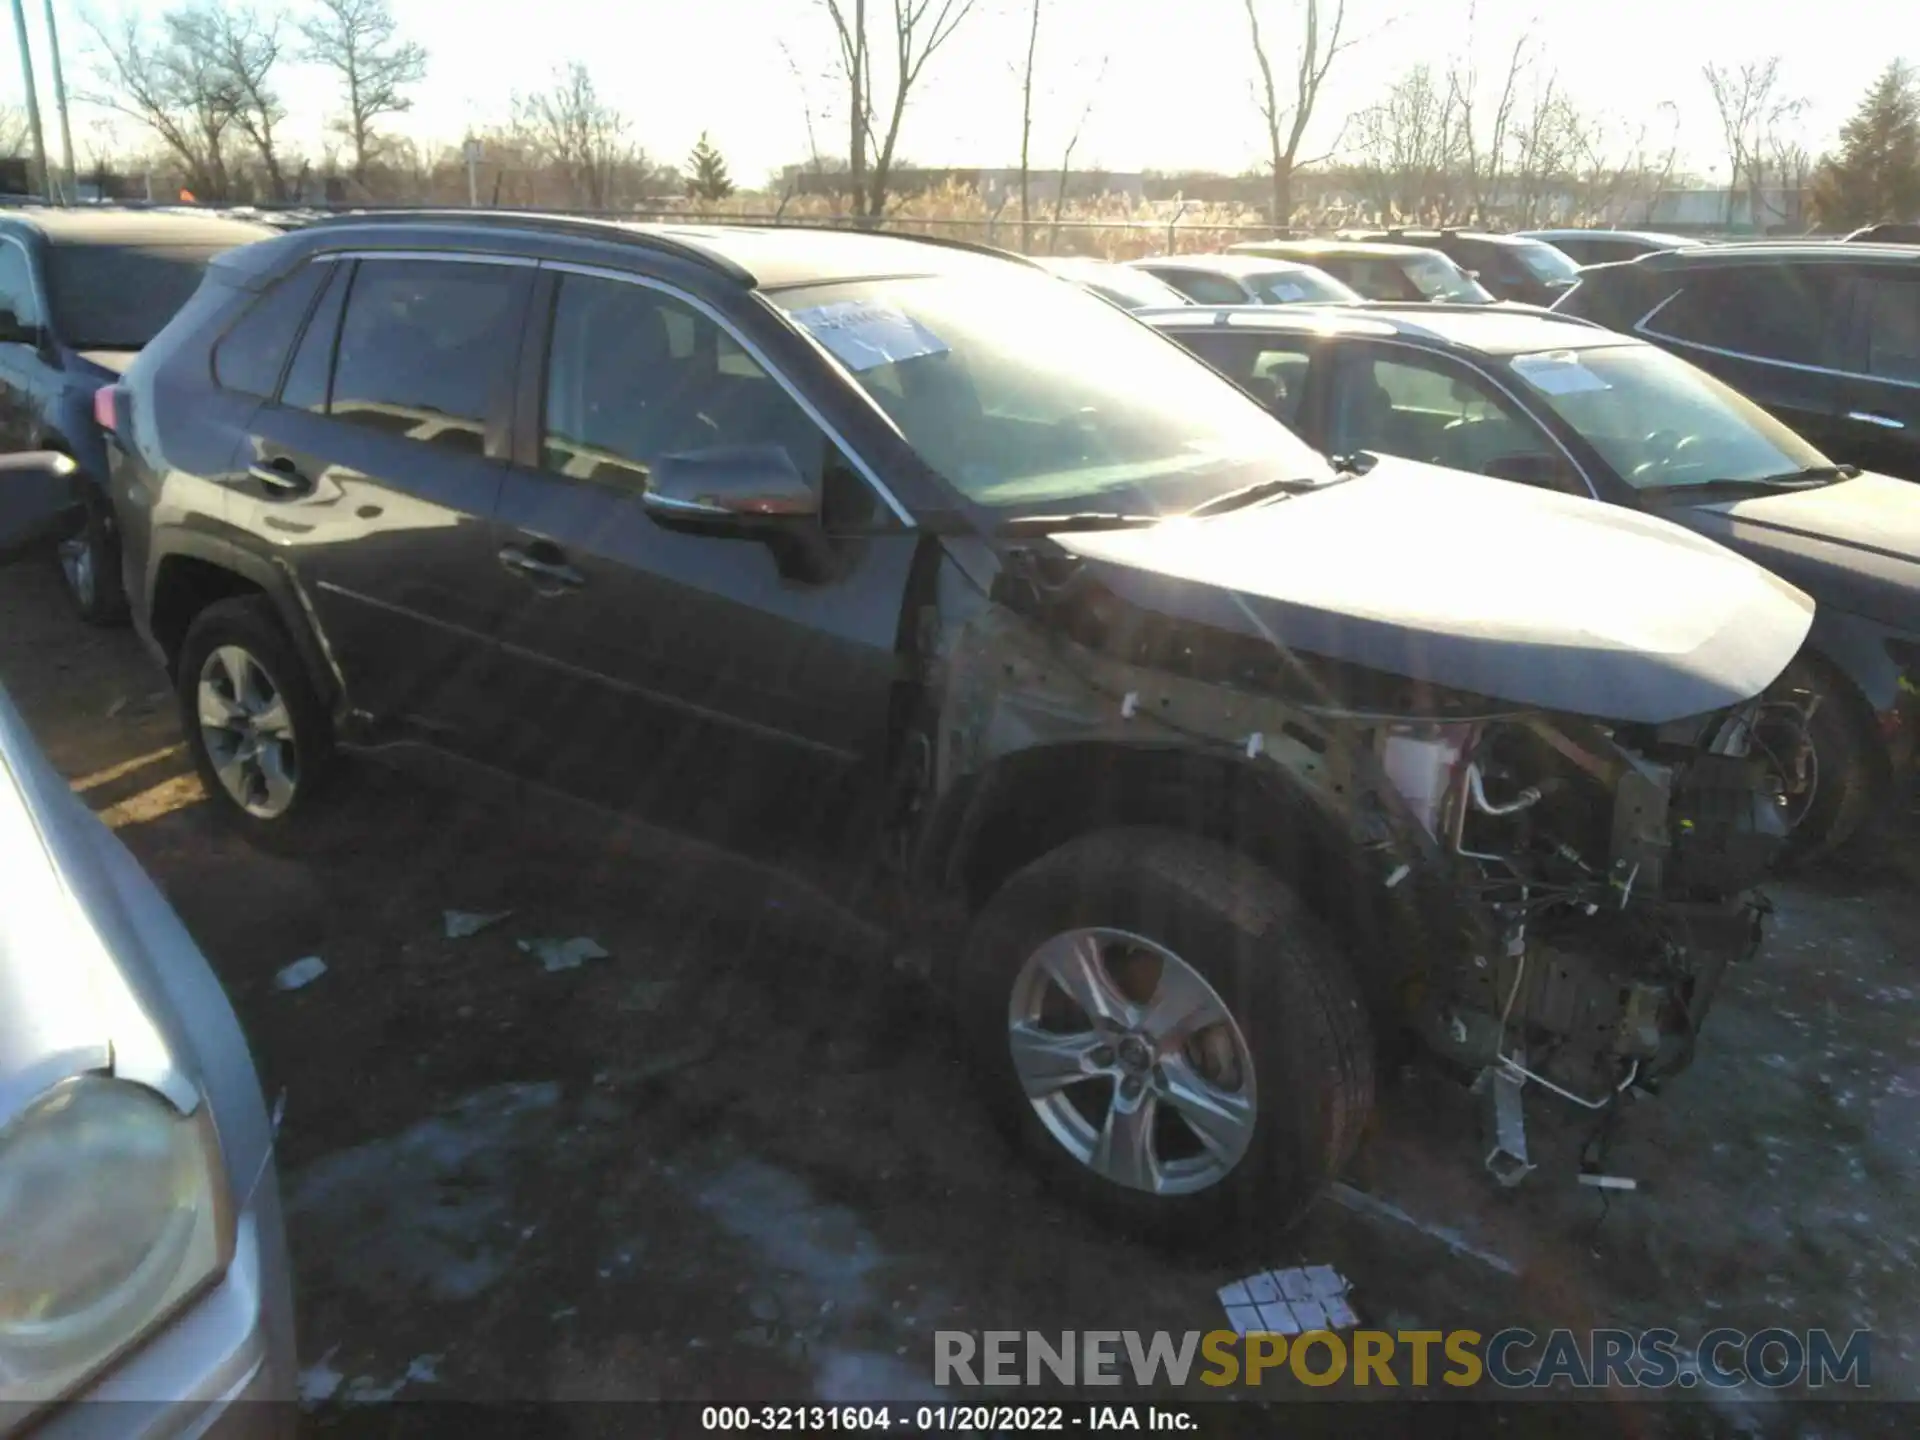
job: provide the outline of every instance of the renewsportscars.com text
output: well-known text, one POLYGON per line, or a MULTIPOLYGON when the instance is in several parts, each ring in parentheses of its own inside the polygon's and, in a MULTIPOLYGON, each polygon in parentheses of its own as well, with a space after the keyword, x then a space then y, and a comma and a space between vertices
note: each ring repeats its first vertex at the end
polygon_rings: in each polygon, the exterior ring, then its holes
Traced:
POLYGON ((1274 1385, 1466 1388, 1486 1383, 1509 1389, 1548 1388, 1728 1389, 1749 1384, 1775 1390, 1795 1385, 1868 1387, 1871 1383, 1872 1333, 1856 1330, 1840 1338, 1827 1331, 1713 1329, 1687 1343, 1672 1329, 1537 1332, 1514 1326, 1487 1335, 1475 1330, 1315 1331, 1295 1336, 1227 1331, 935 1332, 934 1384, 986 1388, 1050 1385, 1274 1385))

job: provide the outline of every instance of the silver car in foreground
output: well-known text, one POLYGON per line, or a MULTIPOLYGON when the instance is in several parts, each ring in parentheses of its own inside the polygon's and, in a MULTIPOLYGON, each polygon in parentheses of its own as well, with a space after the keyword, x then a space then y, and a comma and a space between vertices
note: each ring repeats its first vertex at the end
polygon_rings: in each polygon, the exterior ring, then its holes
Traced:
MULTIPOLYGON (((0 1435, 24 1428, 45 1437, 292 1433, 296 1373, 290 1279, 268 1113, 240 1025, 211 968, 162 896, 117 838, 83 806, 37 748, 12 702, 0 691, 0 1435)), ((0 556, 46 538, 72 465, 61 456, 31 455, 0 458, 0 556)))

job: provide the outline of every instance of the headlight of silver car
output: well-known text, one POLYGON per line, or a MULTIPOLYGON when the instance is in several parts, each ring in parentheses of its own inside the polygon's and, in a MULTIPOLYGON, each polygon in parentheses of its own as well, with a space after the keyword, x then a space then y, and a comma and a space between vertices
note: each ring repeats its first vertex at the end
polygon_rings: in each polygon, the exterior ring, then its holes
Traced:
POLYGON ((232 1221, 218 1143, 206 1104, 187 1117, 146 1087, 87 1076, 52 1089, 0 1134, 0 1402, 37 1402, 57 1398, 81 1385, 149 1332, 185 1299, 222 1272, 232 1253, 232 1221))

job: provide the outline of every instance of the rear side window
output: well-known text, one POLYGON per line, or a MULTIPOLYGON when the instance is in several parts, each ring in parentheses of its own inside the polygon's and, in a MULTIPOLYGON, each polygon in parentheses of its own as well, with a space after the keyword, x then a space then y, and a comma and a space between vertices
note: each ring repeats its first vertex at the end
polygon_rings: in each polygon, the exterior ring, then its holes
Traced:
POLYGON ((317 263, 310 268, 322 273, 322 292, 289 367, 281 393, 281 404, 322 414, 326 410, 330 375, 340 318, 352 268, 350 263, 317 263))
POLYGON ((1706 274, 1692 279, 1643 326, 1651 334, 1768 360, 1807 365, 1828 364, 1838 320, 1839 275, 1800 266, 1766 265, 1706 274))
POLYGON ((10 315, 22 329, 29 329, 40 324, 42 318, 35 300, 30 268, 26 252, 20 244, 7 240, 0 240, 0 311, 10 315))
POLYGON ((1283 422, 1294 428, 1298 420, 1311 362, 1306 340, 1295 341, 1273 336, 1176 332, 1174 337, 1269 408, 1283 422))
POLYGON ((353 424, 474 455, 484 454, 487 416, 516 351, 523 272, 503 265, 407 260, 362 260, 356 268, 340 330, 327 413, 353 424))
POLYGON ((261 397, 274 396, 292 344, 327 273, 327 267, 308 263, 261 294, 214 348, 214 379, 223 388, 261 397))
POLYGON ((1238 282, 1228 278, 1194 271, 1168 270, 1153 272, 1196 302, 1204 304, 1235 305, 1247 303, 1248 297, 1238 282))
POLYGON ((1867 372, 1875 378, 1920 384, 1920 276, 1910 280, 1878 278, 1862 281, 1861 309, 1867 318, 1867 372))

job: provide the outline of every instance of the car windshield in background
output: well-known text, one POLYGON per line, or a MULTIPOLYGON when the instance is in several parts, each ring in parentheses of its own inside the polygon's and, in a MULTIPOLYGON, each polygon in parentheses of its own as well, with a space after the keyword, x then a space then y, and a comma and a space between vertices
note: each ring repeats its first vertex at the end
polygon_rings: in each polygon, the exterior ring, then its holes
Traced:
POLYGON ((1326 274, 1310 269, 1291 269, 1282 271, 1249 273, 1242 278, 1266 304, 1304 303, 1353 303, 1363 299, 1355 290, 1326 274))
POLYGON ((1227 492, 1269 479, 1332 480, 1328 464, 1232 384, 1115 308, 1043 276, 1023 273, 862 281, 805 287, 769 294, 795 322, 833 355, 893 421, 921 458, 971 501, 988 507, 1049 513, 1066 508, 1153 515, 1183 512, 1227 492))
POLYGON ((1535 279, 1547 282, 1577 280, 1580 267, 1564 252, 1548 243, 1529 243, 1516 246, 1518 257, 1535 279))
POLYGON ((1446 257, 1435 254, 1419 256, 1406 260, 1404 271, 1427 300, 1467 303, 1493 303, 1494 297, 1467 274, 1446 257))
POLYGON ((1714 483, 1764 481, 1826 466, 1828 460, 1799 436, 1727 386, 1679 358, 1651 346, 1629 345, 1518 355, 1509 360, 1510 368, 1627 481, 1640 489, 1680 488, 1714 483))
POLYGON ((1083 267, 1065 267, 1058 273, 1125 308, 1134 309, 1184 305, 1190 303, 1187 296, 1149 273, 1116 265, 1092 265, 1083 267))
POLYGON ((48 251, 47 276, 55 324, 62 339, 78 350, 142 349, 193 295, 209 262, 227 247, 55 243, 48 251))

